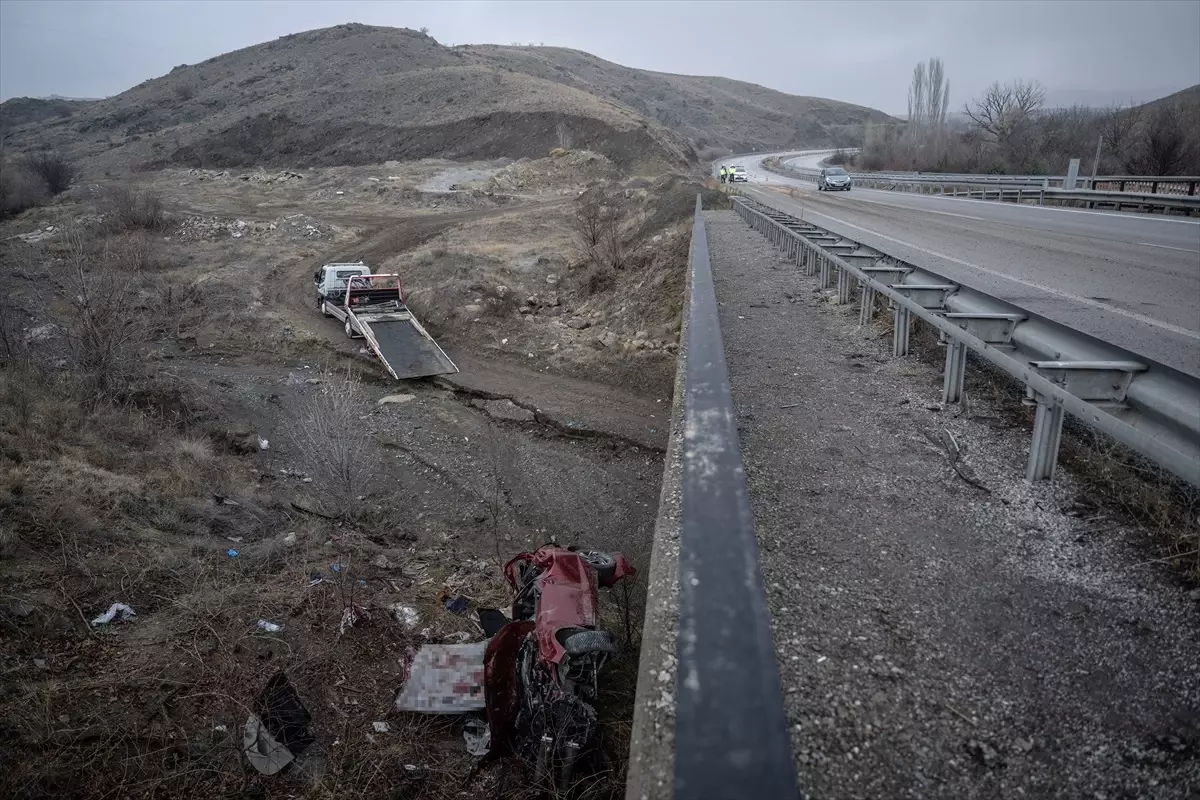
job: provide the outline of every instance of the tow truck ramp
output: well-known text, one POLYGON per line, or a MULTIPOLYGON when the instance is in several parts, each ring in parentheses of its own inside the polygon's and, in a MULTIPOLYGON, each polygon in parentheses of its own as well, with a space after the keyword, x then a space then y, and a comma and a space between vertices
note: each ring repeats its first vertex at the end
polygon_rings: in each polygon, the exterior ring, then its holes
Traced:
POLYGON ((388 313, 356 315, 351 311, 357 329, 365 338, 370 348, 383 363, 391 375, 397 379, 404 379, 458 373, 459 369, 408 310, 388 313))
POLYGON ((369 348, 382 362, 395 379, 404 379, 458 373, 458 368, 407 308, 399 274, 370 274, 366 265, 360 262, 353 264, 328 264, 316 273, 317 301, 323 313, 344 322, 347 337, 364 337, 369 348))

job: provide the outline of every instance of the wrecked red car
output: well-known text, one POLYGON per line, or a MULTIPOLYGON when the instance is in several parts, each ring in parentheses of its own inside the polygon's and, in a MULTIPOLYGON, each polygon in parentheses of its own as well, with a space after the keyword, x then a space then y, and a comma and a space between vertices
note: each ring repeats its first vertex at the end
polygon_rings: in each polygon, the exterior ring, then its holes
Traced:
POLYGON ((613 633, 599 629, 597 586, 610 587, 636 571, 621 554, 572 550, 549 544, 533 553, 521 553, 505 565, 505 574, 516 593, 512 608, 513 620, 492 637, 485 655, 485 692, 493 752, 514 750, 534 764, 538 784, 568 785, 575 763, 594 738, 597 717, 592 705, 597 693, 599 673, 608 658, 620 650, 613 633))

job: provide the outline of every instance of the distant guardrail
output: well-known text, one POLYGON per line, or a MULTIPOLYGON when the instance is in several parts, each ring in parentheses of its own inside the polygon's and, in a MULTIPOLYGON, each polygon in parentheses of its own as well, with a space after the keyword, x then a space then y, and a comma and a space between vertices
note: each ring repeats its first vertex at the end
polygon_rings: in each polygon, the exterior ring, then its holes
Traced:
MULTIPOLYGON (((1085 190, 1177 195, 1195 197, 1200 190, 1200 176, 1150 176, 1122 175, 1082 176, 1076 178, 1076 189, 1085 190)), ((1041 186, 1048 188, 1064 188, 1068 177, 1060 175, 1001 175, 995 174, 916 172, 907 171, 877 171, 864 173, 852 173, 853 178, 891 178, 907 181, 939 183, 978 183, 1041 186)), ((803 171, 802 169, 780 164, 785 169, 803 171)))
MULTIPOLYGON (((1051 186, 1048 178, 967 175, 959 176, 880 173, 850 173, 854 185, 877 189, 1042 205, 1050 201, 1057 205, 1077 205, 1088 208, 1111 208, 1116 210, 1169 211, 1200 214, 1200 196, 1087 189, 1064 189, 1051 186)), ((789 167, 764 161, 762 166, 771 171, 801 180, 816 182, 819 174, 816 170, 789 167)), ((1128 176, 1123 184, 1129 186, 1146 179, 1128 176)), ((1098 186, 1105 180, 1097 178, 1098 186)))
POLYGON ((837 233, 796 218, 763 203, 736 196, 733 206, 746 222, 764 235, 809 275, 820 274, 823 289, 836 282, 840 303, 850 303, 855 285, 860 288, 860 321, 864 324, 873 316, 876 296, 886 296, 894 314, 893 351, 897 357, 908 354, 910 323, 914 315, 936 328, 947 342, 943 402, 958 402, 962 394, 967 349, 993 364, 1026 386, 1028 402, 1037 407, 1026 477, 1030 482, 1054 477, 1064 412, 1102 432, 1191 483, 1200 487, 1200 379, 1040 316, 1018 306, 964 286, 837 233))

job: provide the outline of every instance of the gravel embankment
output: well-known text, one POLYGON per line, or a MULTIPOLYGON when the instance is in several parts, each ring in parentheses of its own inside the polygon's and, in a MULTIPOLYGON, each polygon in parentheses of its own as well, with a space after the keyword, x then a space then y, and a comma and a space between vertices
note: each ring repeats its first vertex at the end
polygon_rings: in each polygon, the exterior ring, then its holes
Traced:
POLYGON ((816 292, 816 279, 805 278, 730 212, 705 212, 722 324, 802 793, 813 798, 1189 798, 1200 791, 1200 617, 1196 603, 1135 541, 1132 533, 1109 524, 1103 531, 1079 516, 1069 475, 1055 485, 1031 487, 1022 482, 1028 434, 985 418, 966 419, 940 407, 940 374, 915 359, 892 359, 888 337, 856 329, 857 316, 830 305, 816 292), (964 450, 964 471, 985 489, 965 481, 949 465, 942 429, 964 450))

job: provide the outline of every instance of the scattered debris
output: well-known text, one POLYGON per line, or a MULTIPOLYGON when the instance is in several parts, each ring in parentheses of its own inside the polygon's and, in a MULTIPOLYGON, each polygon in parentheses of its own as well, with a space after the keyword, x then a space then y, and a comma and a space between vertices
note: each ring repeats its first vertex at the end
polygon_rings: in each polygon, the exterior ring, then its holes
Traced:
POLYGON ((231 548, 227 550, 227 556, 231 558, 235 558, 239 555, 239 551, 235 549, 231 548))
POLYGON ((315 740, 307 730, 312 718, 284 673, 275 673, 256 699, 254 712, 248 718, 244 731, 243 751, 251 765, 262 774, 273 775, 285 768, 315 740))
POLYGON ((91 621, 91 626, 97 626, 111 623, 119 615, 120 621, 128 621, 137 615, 131 607, 123 603, 113 603, 106 612, 98 616, 91 621))
POLYGON ((463 615, 466 613, 468 606, 468 600, 461 595, 450 595, 447 591, 443 590, 438 599, 442 602, 447 610, 454 614, 463 615))
POLYGON ((414 630, 420 625, 420 614, 416 608, 397 603, 388 607, 392 614, 403 627, 410 631, 414 630))
POLYGON ((269 633, 276 633, 282 631, 282 626, 260 618, 257 623, 257 627, 262 630, 269 633))
POLYGON ((468 644, 426 644, 418 650, 410 668, 409 677, 394 704, 395 710, 428 713, 461 713, 484 708, 484 654, 487 642, 468 644))
POLYGON ((291 546, 297 544, 297 534, 294 532, 289 532, 282 538, 282 543, 287 546, 291 546))
POLYGON ((489 727, 483 719, 474 716, 467 720, 464 726, 463 734, 468 753, 477 757, 486 756, 490 750, 491 738, 489 727))
POLYGON ((260 450, 265 451, 269 449, 269 441, 265 438, 259 437, 258 441, 260 450))
POLYGON ((390 732, 390 725, 385 721, 376 721, 372 723, 374 732, 377 733, 386 733, 390 732))
POLYGON ((357 623, 364 619, 369 619, 369 615, 365 609, 354 605, 350 605, 344 608, 339 628, 339 635, 344 635, 347 629, 354 627, 357 623))
POLYGON ((487 639, 493 636, 510 621, 500 609, 490 608, 479 608, 478 613, 480 624, 487 639))

